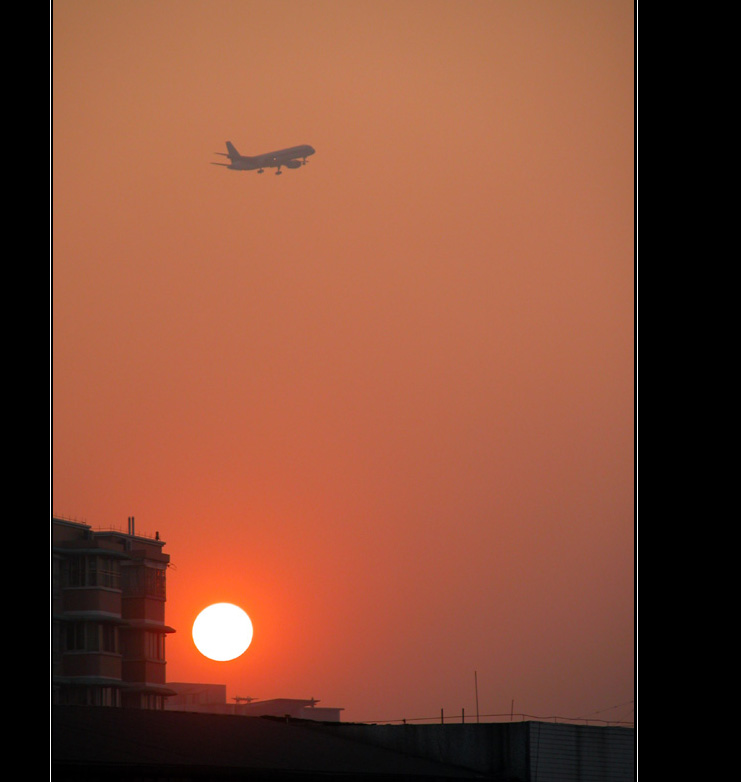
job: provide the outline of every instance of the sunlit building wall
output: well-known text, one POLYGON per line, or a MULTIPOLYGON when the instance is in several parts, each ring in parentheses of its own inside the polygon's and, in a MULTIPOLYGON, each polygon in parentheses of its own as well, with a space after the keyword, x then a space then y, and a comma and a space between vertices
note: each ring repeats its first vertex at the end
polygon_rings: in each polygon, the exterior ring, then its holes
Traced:
POLYGON ((165 698, 174 693, 166 685, 165 638, 173 629, 165 625, 166 571, 170 556, 163 553, 164 541, 135 534, 133 517, 127 531, 95 531, 87 524, 54 517, 52 525, 52 690, 54 703, 157 709, 164 708, 165 698))

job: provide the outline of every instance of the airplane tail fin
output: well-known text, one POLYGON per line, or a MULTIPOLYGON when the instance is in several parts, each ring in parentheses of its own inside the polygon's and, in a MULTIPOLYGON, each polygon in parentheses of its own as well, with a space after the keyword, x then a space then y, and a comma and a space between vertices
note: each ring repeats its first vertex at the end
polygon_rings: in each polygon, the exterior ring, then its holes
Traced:
POLYGON ((228 152, 228 157, 233 160, 239 158, 240 156, 237 150, 231 142, 227 140, 226 145, 228 152))

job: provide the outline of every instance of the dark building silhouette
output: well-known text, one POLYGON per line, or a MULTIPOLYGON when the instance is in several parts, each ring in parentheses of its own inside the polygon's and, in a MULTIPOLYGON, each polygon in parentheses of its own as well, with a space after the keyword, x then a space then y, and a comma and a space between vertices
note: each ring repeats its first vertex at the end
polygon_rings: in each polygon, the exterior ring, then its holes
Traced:
POLYGON ((164 541, 136 534, 133 516, 128 521, 128 531, 94 531, 88 524, 57 518, 52 520, 52 704, 163 709, 166 696, 174 694, 166 685, 165 637, 174 629, 165 625, 166 571, 170 556, 162 552, 164 541))
POLYGON ((59 706, 52 711, 52 778, 60 782, 136 782, 174 780, 181 782, 235 782, 239 780, 274 782, 325 780, 348 782, 355 780, 438 782, 445 780, 489 780, 493 782, 631 782, 635 778, 633 729, 533 722, 433 725, 375 725, 163 711, 138 711, 89 707, 59 706))

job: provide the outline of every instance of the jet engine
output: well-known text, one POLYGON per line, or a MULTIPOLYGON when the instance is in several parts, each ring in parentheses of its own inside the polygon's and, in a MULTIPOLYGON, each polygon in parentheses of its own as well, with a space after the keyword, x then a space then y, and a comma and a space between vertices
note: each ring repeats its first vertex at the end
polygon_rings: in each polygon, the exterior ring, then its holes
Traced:
POLYGON ((289 160, 291 161, 287 161, 284 165, 288 168, 292 169, 296 169, 301 167, 301 162, 297 160, 289 160))

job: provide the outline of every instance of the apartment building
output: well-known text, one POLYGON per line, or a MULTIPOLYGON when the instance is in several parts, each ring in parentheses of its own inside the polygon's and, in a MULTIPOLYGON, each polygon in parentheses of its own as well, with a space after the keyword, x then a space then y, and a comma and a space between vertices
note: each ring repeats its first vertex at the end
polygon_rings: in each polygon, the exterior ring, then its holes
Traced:
POLYGON ((52 612, 51 635, 52 663, 52 703, 150 709, 163 709, 166 697, 175 693, 166 686, 165 637, 174 629, 165 625, 166 571, 169 560, 157 533, 154 538, 136 534, 134 518, 130 517, 127 532, 115 530, 94 530, 87 524, 60 518, 52 518, 52 612))

